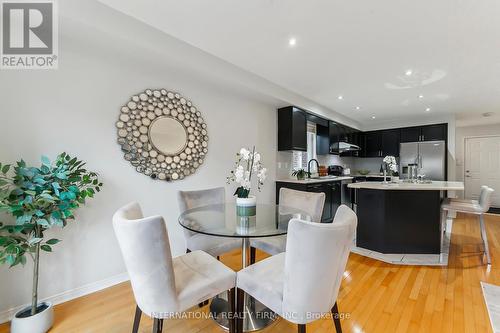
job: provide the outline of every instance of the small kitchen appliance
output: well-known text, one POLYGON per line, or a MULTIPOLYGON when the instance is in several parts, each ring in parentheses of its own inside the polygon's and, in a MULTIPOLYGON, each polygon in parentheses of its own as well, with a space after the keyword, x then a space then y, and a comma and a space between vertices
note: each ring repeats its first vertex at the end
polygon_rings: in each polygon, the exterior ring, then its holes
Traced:
POLYGON ((338 165, 330 165, 328 168, 328 175, 339 176, 343 175, 344 168, 342 166, 338 165))

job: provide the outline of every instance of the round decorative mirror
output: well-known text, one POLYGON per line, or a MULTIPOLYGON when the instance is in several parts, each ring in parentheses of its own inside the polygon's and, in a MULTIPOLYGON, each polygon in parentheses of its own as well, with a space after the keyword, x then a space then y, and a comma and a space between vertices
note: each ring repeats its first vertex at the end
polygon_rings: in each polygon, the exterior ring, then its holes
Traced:
POLYGON ((187 143, 187 132, 181 123, 177 120, 171 117, 159 117, 152 122, 149 128, 149 137, 152 144, 158 151, 168 156, 176 155, 186 147, 187 143))
POLYGON ((121 146, 125 159, 131 163, 136 170, 154 179, 171 181, 181 179, 194 173, 203 162, 208 150, 208 138, 207 127, 198 109, 188 100, 176 93, 163 89, 155 90, 147 89, 142 93, 133 96, 121 109, 119 119, 116 123, 118 138, 118 142, 121 146))

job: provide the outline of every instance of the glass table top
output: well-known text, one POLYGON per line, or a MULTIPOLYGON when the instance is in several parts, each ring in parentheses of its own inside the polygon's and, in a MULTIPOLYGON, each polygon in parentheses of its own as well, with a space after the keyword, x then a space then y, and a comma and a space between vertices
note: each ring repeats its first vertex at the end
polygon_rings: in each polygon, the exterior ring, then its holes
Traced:
POLYGON ((303 211, 293 208, 280 205, 262 204, 257 204, 254 216, 238 216, 235 202, 223 204, 210 205, 187 210, 179 216, 179 222, 181 226, 193 232, 216 236, 240 238, 271 237, 273 236, 286 235, 289 221, 294 218, 311 221, 311 216, 303 211))

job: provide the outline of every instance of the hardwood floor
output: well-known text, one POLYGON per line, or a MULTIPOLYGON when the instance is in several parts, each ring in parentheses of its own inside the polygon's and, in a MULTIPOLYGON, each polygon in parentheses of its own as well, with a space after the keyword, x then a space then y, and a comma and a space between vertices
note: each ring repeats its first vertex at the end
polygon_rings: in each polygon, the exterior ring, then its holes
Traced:
MULTIPOLYGON (((350 255, 338 301, 339 310, 347 316, 342 322, 343 332, 474 332, 478 333, 492 332, 490 325, 479 282, 484 281, 494 284, 500 285, 500 216, 491 215, 486 217, 486 222, 492 260, 492 267, 489 271, 481 260, 482 243, 479 231, 479 225, 475 219, 460 215, 454 224, 451 243, 449 267, 395 266, 354 254, 350 255)), ((99 292, 55 306, 55 324, 51 332, 94 332, 119 333, 131 331, 135 305, 129 283, 124 283, 99 292)), ((224 332, 210 320, 189 319, 165 321, 164 332, 192 333, 197 332, 224 332)), ((307 325, 308 332, 324 333, 335 332, 332 321, 327 318, 307 325)), ((263 333, 280 332, 296 332, 296 326, 283 320, 278 320, 274 325, 262 331, 263 333)), ((235 269, 239 269, 240 257, 239 252, 234 252, 220 258, 224 263, 235 269)), ((151 332, 152 320, 143 315, 139 332, 151 332)), ((0 333, 8 332, 8 324, 2 324, 0 328, 0 333)), ((207 311, 207 306, 200 308, 192 308, 194 312, 207 311)), ((258 258, 263 258, 262 253, 258 253, 258 258)))

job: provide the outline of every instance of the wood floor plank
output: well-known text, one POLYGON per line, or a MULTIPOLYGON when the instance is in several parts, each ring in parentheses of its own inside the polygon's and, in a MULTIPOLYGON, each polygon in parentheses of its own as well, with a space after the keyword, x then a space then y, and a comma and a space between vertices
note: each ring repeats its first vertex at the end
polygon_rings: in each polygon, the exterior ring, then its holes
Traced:
MULTIPOLYGON (((500 215, 488 215, 485 219, 493 265, 489 270, 484 264, 483 249, 477 218, 460 214, 454 223, 451 242, 449 263, 448 267, 404 266, 392 265, 354 254, 350 256, 339 293, 338 302, 340 311, 346 315, 342 322, 344 332, 366 333, 391 332, 463 332, 488 333, 492 332, 479 281, 500 285, 500 267, 495 266, 500 256, 500 215)), ((50 333, 115 333, 131 332, 135 304, 130 284, 126 282, 86 296, 55 306, 55 323, 50 333)), ((169 333, 196 333, 200 332, 219 333, 224 332, 212 320, 191 318, 164 321, 165 331, 169 333)), ((324 318, 308 325, 308 332, 323 333, 335 333, 331 318, 324 318)), ((297 326, 284 320, 280 320, 260 332, 266 333, 297 332, 297 326)), ((239 250, 223 255, 221 261, 235 270, 239 270, 241 266, 239 250)), ((139 332, 151 332, 152 320, 143 314, 139 332)), ((208 306, 201 308, 195 307, 189 310, 194 314, 208 313, 208 306)), ((0 325, 0 333, 9 332, 9 323, 0 325)), ((268 255, 258 251, 256 259, 261 260, 268 255)))

